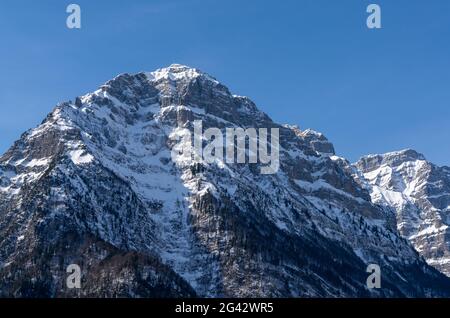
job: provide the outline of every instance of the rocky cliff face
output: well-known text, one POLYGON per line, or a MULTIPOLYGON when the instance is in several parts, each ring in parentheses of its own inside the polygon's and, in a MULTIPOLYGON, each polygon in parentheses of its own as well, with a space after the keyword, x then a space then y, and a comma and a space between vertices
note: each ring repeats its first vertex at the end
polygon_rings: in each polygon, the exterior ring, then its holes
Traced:
POLYGON ((428 263, 447 275, 450 275, 450 232, 448 228, 450 220, 450 167, 439 167, 427 161, 425 157, 413 150, 405 150, 381 155, 375 155, 364 157, 354 165, 360 172, 359 179, 370 191, 373 202, 379 204, 392 211, 396 218, 399 232, 412 243, 418 252, 425 258, 428 263))
POLYGON ((180 65, 173 65, 150 73, 123 74, 110 81, 94 92, 59 105, 38 127, 26 132, 0 159, 0 295, 30 297, 92 296, 157 297, 222 296, 245 297, 359 297, 425 297, 450 296, 450 280, 424 262, 408 241, 401 236, 387 209, 373 203, 367 186, 354 179, 354 168, 334 156, 333 146, 321 134, 275 123, 248 98, 234 95, 216 79, 195 69, 180 65), (181 156, 173 160, 171 153, 183 128, 191 131, 195 120, 201 120, 204 128, 279 128, 280 168, 276 174, 260 174, 261 163, 229 163, 219 160, 194 162, 181 156), (82 270, 82 289, 69 291, 65 285, 67 264, 78 264, 82 270), (382 289, 366 288, 367 264, 377 263, 382 269, 382 289))
POLYGON ((310 144, 311 148, 312 148, 317 152, 326 155, 331 156, 335 155, 335 150, 333 144, 330 142, 328 140, 323 134, 310 129, 308 129, 304 131, 299 131, 298 134, 301 137, 310 144))

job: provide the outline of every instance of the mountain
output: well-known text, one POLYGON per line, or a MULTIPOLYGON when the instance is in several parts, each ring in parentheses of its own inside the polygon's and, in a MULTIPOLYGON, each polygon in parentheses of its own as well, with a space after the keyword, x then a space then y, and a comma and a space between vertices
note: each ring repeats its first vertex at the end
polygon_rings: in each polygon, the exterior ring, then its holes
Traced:
POLYGON ((354 165, 360 172, 358 179, 369 189, 373 202, 391 210, 397 221, 398 231, 411 242, 417 251, 426 259, 427 263, 433 266, 450 277, 450 168, 437 166, 431 163, 421 154, 413 150, 405 150, 381 155, 374 155, 363 157, 354 165))
POLYGON ((355 168, 334 155, 334 147, 323 135, 311 130, 301 131, 298 127, 276 124, 248 98, 231 94, 228 88, 211 76, 193 68, 177 64, 152 72, 120 75, 93 92, 57 106, 38 127, 25 133, 0 159, 0 295, 4 297, 290 297, 450 297, 450 279, 426 263, 397 229, 395 219, 385 207, 373 203, 368 188, 354 179, 355 168), (199 120, 204 129, 251 128, 279 129, 279 138, 270 138, 270 150, 279 142, 279 169, 273 174, 261 174, 263 163, 232 163, 222 160, 189 160, 183 156, 173 156, 184 131, 192 131, 199 120), (368 264, 379 264, 382 277, 382 289, 368 289, 366 284, 368 264), (76 263, 81 269, 81 289, 68 289, 66 267, 76 263))

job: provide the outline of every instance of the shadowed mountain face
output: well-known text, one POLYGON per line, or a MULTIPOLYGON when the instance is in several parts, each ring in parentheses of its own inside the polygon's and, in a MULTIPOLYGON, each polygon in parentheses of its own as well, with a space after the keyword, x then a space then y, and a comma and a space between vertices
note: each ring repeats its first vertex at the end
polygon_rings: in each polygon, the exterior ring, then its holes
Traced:
POLYGON ((39 127, 25 133, 0 160, 0 295, 23 297, 181 297, 197 296, 216 297, 429 297, 450 296, 450 280, 425 262, 397 229, 395 218, 386 208, 372 203, 370 192, 354 175, 356 169, 335 156, 332 144, 321 134, 275 123, 246 97, 232 95, 226 87, 209 75, 183 65, 174 65, 154 72, 120 75, 94 92, 57 106, 39 127), (279 128, 280 168, 276 174, 260 174, 261 163, 192 162, 181 156, 172 159, 171 152, 182 129, 192 130, 195 120, 201 120, 204 128, 279 128), (382 288, 369 290, 366 286, 368 264, 379 264, 382 275, 382 288), (68 289, 66 285, 66 269, 69 264, 78 264, 82 272, 80 289, 68 289))

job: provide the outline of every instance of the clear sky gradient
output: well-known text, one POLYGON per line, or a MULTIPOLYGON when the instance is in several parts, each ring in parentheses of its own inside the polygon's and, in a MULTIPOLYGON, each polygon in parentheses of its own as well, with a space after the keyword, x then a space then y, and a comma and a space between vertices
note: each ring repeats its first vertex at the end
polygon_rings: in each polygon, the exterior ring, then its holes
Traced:
POLYGON ((193 66, 211 74, 228 86, 233 93, 248 96, 277 122, 293 124, 323 132, 335 145, 337 153, 353 161, 365 154, 387 152, 412 147, 425 154, 428 159, 440 165, 450 165, 450 0, 313 0, 293 1, 229 0, 225 1, 199 0, 158 1, 46 0, 39 1, 5 0, 0 5, 0 153, 4 152, 24 131, 39 124, 57 103, 90 92, 119 73, 147 71, 177 63, 193 66), (382 7, 382 30, 369 30, 366 26, 366 6, 375 2, 382 7), (82 7, 82 30, 66 29, 66 5, 76 3, 82 7))

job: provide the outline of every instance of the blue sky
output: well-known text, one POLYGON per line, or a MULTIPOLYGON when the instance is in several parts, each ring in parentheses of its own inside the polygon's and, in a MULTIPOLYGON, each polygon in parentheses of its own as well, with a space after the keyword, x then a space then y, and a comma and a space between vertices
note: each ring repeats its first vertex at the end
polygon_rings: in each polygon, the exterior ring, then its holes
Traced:
POLYGON ((157 1, 55 0, 28 1, 2 1, 0 8, 0 152, 4 152, 24 131, 39 124, 57 103, 90 92, 119 73, 148 71, 175 63, 186 64, 210 73, 230 88, 233 93, 248 96, 277 122, 293 124, 322 131, 335 144, 338 154, 354 160, 365 154, 386 152, 406 148, 413 148, 423 153, 432 161, 441 165, 450 165, 450 23, 450 0, 398 0, 394 1, 334 0, 271 1, 243 0, 172 0, 157 1), (369 30, 366 26, 366 6, 375 2, 382 7, 382 30, 369 30), (66 5, 76 3, 82 7, 82 30, 66 29, 66 5))

